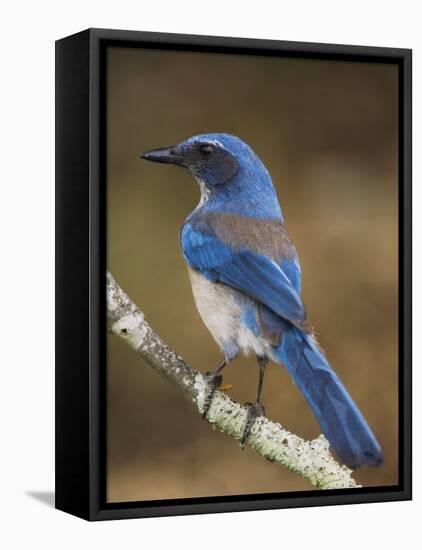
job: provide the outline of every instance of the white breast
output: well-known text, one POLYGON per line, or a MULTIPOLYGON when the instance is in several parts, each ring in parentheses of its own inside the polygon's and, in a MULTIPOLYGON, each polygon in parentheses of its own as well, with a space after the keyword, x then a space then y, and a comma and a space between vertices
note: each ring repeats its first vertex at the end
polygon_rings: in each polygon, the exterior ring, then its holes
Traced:
POLYGON ((254 301, 244 296, 234 289, 222 284, 214 284, 198 272, 188 267, 189 274, 195 303, 199 313, 204 323, 217 343, 223 351, 234 347, 246 354, 252 351, 258 355, 265 355, 266 342, 261 338, 256 336, 243 322, 243 315, 247 307, 255 307, 254 301))

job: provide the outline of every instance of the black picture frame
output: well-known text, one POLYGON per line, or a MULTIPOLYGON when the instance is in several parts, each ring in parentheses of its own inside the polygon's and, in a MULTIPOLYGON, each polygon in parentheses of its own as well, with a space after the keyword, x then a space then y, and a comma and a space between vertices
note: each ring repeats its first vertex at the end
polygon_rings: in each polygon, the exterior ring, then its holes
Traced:
POLYGON ((411 407, 411 130, 412 51, 408 49, 323 44, 97 29, 89 29, 56 42, 56 508, 88 520, 97 520, 313 506, 406 500, 412 496, 411 441, 412 420, 411 407), (397 64, 399 71, 399 376, 399 480, 398 486, 237 496, 110 504, 105 501, 105 362, 106 310, 105 287, 106 260, 105 189, 105 139, 106 133, 105 102, 105 53, 108 46, 143 47, 144 48, 295 57, 397 64))

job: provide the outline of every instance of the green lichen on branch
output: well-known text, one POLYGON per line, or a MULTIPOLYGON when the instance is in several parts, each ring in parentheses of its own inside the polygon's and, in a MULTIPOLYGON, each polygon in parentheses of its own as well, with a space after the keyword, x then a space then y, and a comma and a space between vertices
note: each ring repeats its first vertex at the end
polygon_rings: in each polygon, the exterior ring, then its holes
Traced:
MULTIPOLYGON (((107 313, 110 332, 121 337, 153 368, 177 385, 196 407, 199 413, 202 413, 207 381, 201 373, 193 369, 156 334, 147 322, 143 314, 116 282, 110 273, 107 273, 107 313)), ((336 462, 329 450, 329 443, 323 435, 311 441, 307 441, 286 430, 280 425, 263 416, 255 421, 247 444, 258 453, 268 460, 285 467, 306 479, 315 487, 321 489, 335 489, 360 487, 351 476, 352 471, 336 462)), ((226 393, 216 390, 206 419, 216 428, 239 441, 242 436, 247 414, 247 408, 231 399, 226 393)))

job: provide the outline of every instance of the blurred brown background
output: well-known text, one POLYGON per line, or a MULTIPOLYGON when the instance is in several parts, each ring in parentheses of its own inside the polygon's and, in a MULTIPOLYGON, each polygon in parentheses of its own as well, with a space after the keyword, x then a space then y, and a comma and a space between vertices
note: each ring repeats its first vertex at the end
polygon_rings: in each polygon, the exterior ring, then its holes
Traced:
MULTIPOLYGON (((397 482, 397 69, 392 65, 256 57, 114 48, 108 53, 108 266, 119 283, 144 311, 150 324, 194 367, 202 371, 213 369, 221 359, 216 346, 196 312, 177 236, 186 216, 198 203, 199 193, 193 178, 180 168, 139 161, 139 153, 154 147, 171 145, 198 133, 225 132, 236 134, 252 146, 268 168, 276 185, 287 224, 302 261, 304 302, 326 354, 377 435, 384 450, 385 464, 381 469, 364 469, 354 475, 363 485, 389 485, 397 482)), ((119 338, 108 337, 108 501, 123 501, 302 490, 311 488, 307 482, 247 449, 243 452, 233 439, 214 431, 170 383, 154 372, 119 338)), ((314 438, 321 432, 303 398, 282 367, 272 364, 267 371, 263 395, 268 417, 306 438, 314 438)), ((225 381, 233 384, 232 396, 242 402, 255 398, 258 372, 254 359, 238 358, 225 372, 225 381)))

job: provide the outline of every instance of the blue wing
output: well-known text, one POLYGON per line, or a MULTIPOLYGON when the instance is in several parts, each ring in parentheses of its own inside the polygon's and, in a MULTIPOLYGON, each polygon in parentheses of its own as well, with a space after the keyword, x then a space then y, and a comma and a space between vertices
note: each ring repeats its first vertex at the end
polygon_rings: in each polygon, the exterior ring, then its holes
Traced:
POLYGON ((202 232, 189 223, 183 226, 181 234, 181 243, 184 256, 189 265, 213 282, 223 283, 239 290, 271 310, 282 318, 289 321, 297 326, 302 327, 306 319, 306 313, 301 299, 288 276, 276 262, 269 258, 244 248, 233 248, 214 235, 202 232))

